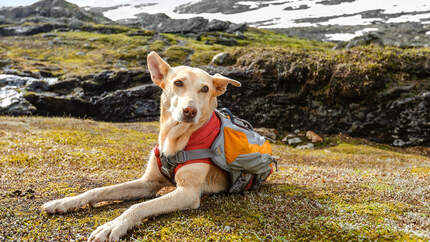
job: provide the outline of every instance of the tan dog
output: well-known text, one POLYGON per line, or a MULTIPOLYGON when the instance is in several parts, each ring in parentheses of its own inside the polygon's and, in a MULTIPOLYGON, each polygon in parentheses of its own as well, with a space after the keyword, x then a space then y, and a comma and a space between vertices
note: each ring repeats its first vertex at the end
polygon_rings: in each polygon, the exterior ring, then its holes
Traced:
MULTIPOLYGON (((174 154, 185 147, 192 133, 205 124, 210 118, 217 105, 217 97, 225 92, 228 84, 240 86, 239 82, 222 76, 218 74, 212 76, 200 69, 183 66, 171 68, 156 52, 151 52, 147 58, 148 67, 154 83, 163 89, 161 100, 160 132, 158 140, 160 151, 169 156, 174 154)), ((145 218, 184 209, 197 209, 200 205, 200 198, 203 193, 216 193, 228 189, 229 183, 227 174, 215 166, 203 163, 193 163, 185 166, 178 170, 175 176, 177 188, 169 194, 132 206, 117 218, 97 228, 90 236, 88 241, 116 241, 130 229, 141 222, 145 218)), ((122 184, 93 189, 79 195, 51 201, 44 204, 41 208, 48 213, 65 213, 88 204, 93 204, 103 201, 141 199, 139 198, 152 198, 163 187, 171 185, 170 181, 160 173, 154 153, 152 151, 147 168, 142 178, 122 184)))

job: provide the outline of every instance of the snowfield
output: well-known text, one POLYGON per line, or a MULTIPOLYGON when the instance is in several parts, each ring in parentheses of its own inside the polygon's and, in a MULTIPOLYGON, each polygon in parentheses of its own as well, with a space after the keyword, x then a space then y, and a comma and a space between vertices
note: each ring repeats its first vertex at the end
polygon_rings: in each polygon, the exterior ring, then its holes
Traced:
MULTIPOLYGON (((284 0, 262 1, 236 1, 232 8, 245 7, 250 10, 225 15, 221 12, 194 14, 196 13, 178 13, 174 11, 177 7, 185 4, 189 6, 201 2, 197 0, 193 1, 187 0, 113 0, 109 1, 101 0, 68 0, 82 7, 110 7, 102 14, 113 20, 133 18, 140 13, 164 13, 173 18, 190 18, 198 16, 210 19, 217 19, 239 23, 246 22, 252 26, 268 28, 280 28, 303 27, 335 25, 368 25, 376 22, 389 23, 415 22, 430 23, 430 0, 415 0, 411 1, 403 0, 347 0, 343 1, 325 0, 284 0)), ((346 40, 368 31, 364 29, 353 33, 332 34, 326 37, 331 40, 346 40)), ((1 2, 0 6, 17 6, 17 1, 7 0, 1 2)), ((19 2, 30 4, 37 1, 29 0, 19 2)))

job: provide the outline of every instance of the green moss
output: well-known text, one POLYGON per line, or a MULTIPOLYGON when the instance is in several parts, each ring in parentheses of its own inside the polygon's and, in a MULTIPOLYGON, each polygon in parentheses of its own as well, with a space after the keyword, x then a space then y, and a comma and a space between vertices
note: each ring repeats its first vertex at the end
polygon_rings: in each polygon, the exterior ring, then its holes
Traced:
MULTIPOLYGON (((337 136, 337 146, 305 151, 281 145, 273 145, 273 153, 279 157, 279 171, 271 175, 266 183, 259 190, 242 194, 221 194, 203 196, 200 209, 179 211, 145 220, 128 233, 124 240, 197 240, 203 238, 207 240, 272 240, 276 241, 327 240, 428 240, 428 215, 430 211, 426 203, 428 198, 417 192, 430 186, 426 164, 430 162, 429 157, 410 153, 404 149, 383 149, 362 140, 353 140, 337 136)), ((10 125, 0 131, 0 172, 3 178, 0 196, 0 235, 7 240, 25 239, 30 240, 84 240, 97 227, 117 217, 130 206, 143 201, 97 203, 94 207, 87 206, 68 214, 50 216, 40 212, 39 206, 48 200, 79 194, 92 188, 124 182, 141 177, 147 157, 157 140, 158 123, 108 123, 66 118, 14 117, 0 117, 0 123, 18 123, 26 125, 10 125)), ((168 191, 161 191, 161 196, 168 191)))
POLYGON ((192 49, 182 46, 173 45, 165 50, 163 54, 167 59, 167 60, 172 66, 183 65, 184 65, 186 61, 189 56, 193 51, 192 49))
POLYGON ((154 51, 158 51, 158 52, 163 50, 165 48, 165 44, 164 41, 160 40, 155 40, 155 41, 151 43, 150 48, 150 50, 154 51))
POLYGON ((208 65, 211 61, 214 56, 220 52, 218 51, 213 50, 209 50, 207 51, 198 51, 193 54, 191 58, 191 64, 194 66, 199 66, 208 65))

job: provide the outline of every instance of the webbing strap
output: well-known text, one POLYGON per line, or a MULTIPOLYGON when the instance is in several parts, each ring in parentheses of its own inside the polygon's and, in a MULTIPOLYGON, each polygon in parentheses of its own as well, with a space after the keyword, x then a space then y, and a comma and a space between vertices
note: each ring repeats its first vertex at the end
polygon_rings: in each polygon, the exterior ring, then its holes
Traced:
POLYGON ((173 178, 175 169, 178 165, 186 162, 191 160, 195 160, 209 158, 213 157, 214 155, 213 151, 210 149, 197 149, 195 150, 179 151, 174 155, 168 157, 163 154, 160 155, 160 159, 161 161, 162 167, 161 167, 164 174, 170 178, 173 178))

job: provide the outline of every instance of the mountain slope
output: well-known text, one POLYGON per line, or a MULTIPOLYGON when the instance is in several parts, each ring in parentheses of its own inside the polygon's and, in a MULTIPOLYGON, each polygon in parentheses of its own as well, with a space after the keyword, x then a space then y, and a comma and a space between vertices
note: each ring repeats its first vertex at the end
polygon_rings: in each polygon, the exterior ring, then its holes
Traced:
POLYGON ((90 12, 80 8, 78 5, 70 3, 66 1, 62 0, 43 0, 35 3, 31 5, 13 8, 6 8, 0 9, 0 14, 5 22, 19 22, 32 21, 33 20, 37 22, 39 18, 64 19, 74 19, 79 20, 84 22, 105 23, 113 22, 101 14, 90 12))

